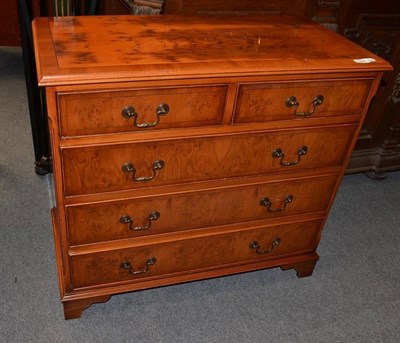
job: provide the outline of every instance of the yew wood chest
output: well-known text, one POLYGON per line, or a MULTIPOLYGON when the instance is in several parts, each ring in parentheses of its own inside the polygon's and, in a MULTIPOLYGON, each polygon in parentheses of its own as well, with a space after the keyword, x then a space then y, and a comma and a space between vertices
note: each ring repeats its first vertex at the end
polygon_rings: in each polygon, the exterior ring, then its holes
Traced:
POLYGON ((324 224, 357 137, 369 103, 377 88, 383 72, 391 68, 387 62, 315 23, 294 17, 272 16, 216 16, 190 17, 168 16, 124 16, 37 18, 33 24, 39 86, 45 88, 52 148, 56 205, 52 212, 60 290, 66 318, 76 318, 93 303, 106 301, 113 294, 273 267, 296 270, 299 277, 311 275, 318 257, 316 251, 324 224))

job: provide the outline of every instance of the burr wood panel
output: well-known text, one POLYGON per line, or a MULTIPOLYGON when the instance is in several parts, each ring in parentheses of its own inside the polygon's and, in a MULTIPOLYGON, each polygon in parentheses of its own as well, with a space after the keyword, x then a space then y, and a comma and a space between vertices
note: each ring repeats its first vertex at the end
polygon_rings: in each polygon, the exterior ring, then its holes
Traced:
POLYGON ((70 245, 83 244, 163 233, 242 222, 266 219, 312 212, 325 211, 329 203, 332 191, 337 181, 337 174, 310 178, 292 179, 249 186, 240 186, 196 192, 177 193, 172 195, 161 195, 150 197, 141 197, 128 200, 73 206, 67 207, 67 216, 70 229, 70 245), (150 219, 153 212, 159 213, 158 218, 150 219), (124 221, 128 216, 131 221, 124 221))
POLYGON ((274 83, 243 85, 240 86, 234 121, 235 123, 260 122, 278 120, 286 120, 301 119, 307 117, 312 118, 326 116, 354 115, 359 116, 362 110, 369 92, 373 79, 364 79, 366 80, 317 81, 291 82, 278 84, 274 83))
POLYGON ((185 239, 161 244, 147 245, 126 249, 90 254, 78 255, 71 257, 74 288, 84 287, 122 281, 129 281, 133 282, 148 277, 164 277, 176 273, 210 267, 217 268, 230 263, 245 262, 281 257, 288 254, 309 252, 316 247, 321 220, 308 222, 304 222, 252 230, 245 230, 241 232, 227 233, 206 237, 185 239), (121 265, 128 262, 131 266, 131 270, 121 265), (129 272, 142 271, 133 275, 129 272), (251 246, 255 241, 259 246, 258 250, 255 244, 251 246))
POLYGON ((342 164, 355 131, 354 124, 340 127, 330 127, 322 129, 256 133, 249 135, 245 134, 193 139, 183 139, 144 143, 136 143, 119 145, 70 148, 62 150, 64 168, 65 190, 67 195, 86 194, 188 182, 202 181, 230 177, 248 176, 264 173, 292 171, 298 169, 309 169, 318 167, 337 166, 342 164), (153 178, 147 181, 135 180, 135 177, 153 178), (128 165, 133 166, 132 171, 123 168, 128 165), (281 150, 281 156, 273 153, 281 150), (157 168, 159 160, 164 163, 157 168))
POLYGON ((86 135, 119 132, 144 131, 142 130, 184 127, 190 127, 222 124, 227 86, 185 87, 178 88, 174 87, 167 88, 137 89, 122 91, 111 90, 107 91, 71 93, 58 93, 58 99, 60 110, 61 136, 67 136, 86 135))

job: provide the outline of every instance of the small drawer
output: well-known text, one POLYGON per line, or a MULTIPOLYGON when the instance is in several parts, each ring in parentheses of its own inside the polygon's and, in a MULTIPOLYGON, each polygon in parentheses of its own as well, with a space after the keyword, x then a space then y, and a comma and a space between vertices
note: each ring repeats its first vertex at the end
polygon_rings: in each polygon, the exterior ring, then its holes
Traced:
POLYGON ((266 183, 248 186, 239 186, 220 189, 163 196, 155 196, 151 198, 139 198, 128 200, 86 205, 67 206, 67 214, 69 229, 69 240, 71 245, 76 245, 163 233, 265 219, 326 210, 332 193, 337 181, 337 175, 317 177, 266 183))
POLYGON ((110 283, 131 281, 136 282, 150 277, 155 278, 170 277, 176 273, 195 271, 198 272, 205 268, 219 268, 233 264, 245 264, 296 253, 312 252, 318 243, 318 234, 321 224, 320 220, 253 229, 243 231, 219 234, 196 238, 190 237, 186 239, 156 244, 135 246, 131 248, 71 256, 73 285, 74 288, 86 287, 110 283))
POLYGON ((74 147, 62 149, 62 158, 66 196, 78 195, 174 184, 265 174, 273 172, 288 172, 304 169, 341 166, 346 156, 356 128, 353 124, 320 129, 288 130, 289 131, 230 135, 217 137, 194 138, 89 147, 74 147))
POLYGON ((288 120, 332 116, 336 116, 353 115, 360 116, 367 99, 373 79, 362 79, 360 80, 328 81, 311 81, 279 83, 249 84, 244 84, 240 85, 233 122, 238 123, 265 122, 279 120, 288 120))
POLYGON ((216 125, 221 124, 224 112, 227 88, 225 84, 215 86, 200 86, 173 88, 139 89, 129 90, 70 93, 58 93, 58 100, 61 136, 78 136, 122 132, 143 131, 151 129, 160 129, 216 125))

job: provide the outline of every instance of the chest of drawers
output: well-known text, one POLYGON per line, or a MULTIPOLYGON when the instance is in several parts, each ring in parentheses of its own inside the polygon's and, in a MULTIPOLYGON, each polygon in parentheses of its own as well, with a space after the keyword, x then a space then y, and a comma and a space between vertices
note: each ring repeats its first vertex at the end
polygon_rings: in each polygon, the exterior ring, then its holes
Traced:
POLYGON ((111 17, 38 18, 33 24, 39 85, 45 88, 53 157, 56 205, 52 212, 60 290, 66 318, 76 318, 93 303, 106 301, 113 294, 273 267, 296 270, 299 277, 311 275, 318 257, 316 251, 323 227, 370 101, 385 70, 391 67, 383 60, 314 23, 291 17, 277 16, 215 17, 154 17, 111 17))

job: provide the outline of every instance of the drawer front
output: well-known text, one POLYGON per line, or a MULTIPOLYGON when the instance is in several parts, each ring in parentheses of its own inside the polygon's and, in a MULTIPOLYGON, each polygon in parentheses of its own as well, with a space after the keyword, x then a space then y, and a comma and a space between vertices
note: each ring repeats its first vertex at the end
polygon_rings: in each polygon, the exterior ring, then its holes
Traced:
POLYGON ((328 116, 351 115, 361 115, 363 107, 368 96, 372 80, 368 80, 311 82, 300 82, 276 84, 272 83, 260 84, 244 84, 240 86, 239 91, 233 123, 265 122, 277 120, 288 120, 321 117, 328 116))
POLYGON ((234 135, 227 136, 142 143, 138 143, 80 148, 66 148, 62 150, 64 169, 65 191, 67 195, 74 195, 113 191, 163 185, 260 174, 265 173, 291 171, 302 169, 342 165, 355 131, 356 126, 346 126, 321 129, 234 135))
POLYGON ((170 276, 174 273, 197 271, 203 268, 216 268, 235 263, 249 263, 290 254, 311 251, 316 247, 321 221, 314 221, 283 225, 216 235, 157 244, 140 246, 112 251, 74 256, 71 257, 72 267, 73 287, 77 288, 98 285, 122 281, 130 281, 134 282, 149 277, 157 277, 170 276))
POLYGON ((326 210, 337 179, 336 175, 267 183, 255 185, 213 190, 205 192, 194 192, 165 196, 155 196, 150 199, 144 198, 87 205, 73 206, 67 207, 70 244, 75 245, 162 233, 251 221, 326 210))
POLYGON ((60 116, 61 136, 76 136, 120 132, 142 131, 152 129, 159 129, 213 125, 221 124, 224 112, 227 85, 211 86, 176 88, 115 91, 104 91, 85 93, 58 93, 58 99, 60 116))

